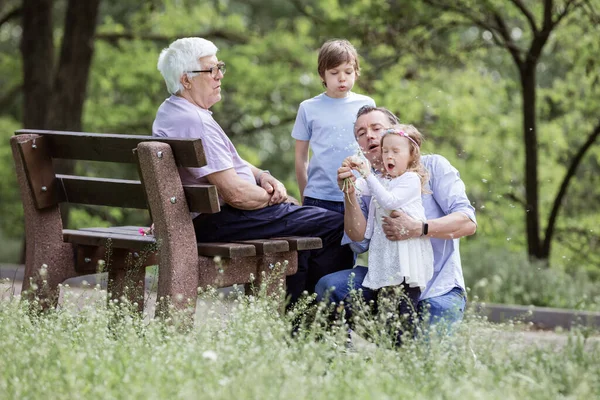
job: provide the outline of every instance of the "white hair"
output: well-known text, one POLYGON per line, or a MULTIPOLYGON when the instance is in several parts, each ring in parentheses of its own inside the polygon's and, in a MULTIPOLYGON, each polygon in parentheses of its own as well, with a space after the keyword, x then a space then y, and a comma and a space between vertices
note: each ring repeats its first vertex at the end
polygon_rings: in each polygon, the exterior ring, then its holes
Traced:
POLYGON ((199 63, 198 59, 202 57, 211 56, 215 55, 219 49, 210 41, 202 38, 195 37, 176 39, 169 47, 162 50, 158 60, 157 67, 164 79, 169 93, 176 94, 184 89, 180 81, 181 76, 187 71, 201 69, 202 67, 199 63))

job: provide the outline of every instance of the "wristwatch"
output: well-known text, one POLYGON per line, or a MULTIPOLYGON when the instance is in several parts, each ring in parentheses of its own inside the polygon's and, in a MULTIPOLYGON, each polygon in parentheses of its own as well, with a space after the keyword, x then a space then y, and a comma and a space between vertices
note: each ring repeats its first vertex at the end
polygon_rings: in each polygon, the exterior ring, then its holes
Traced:
POLYGON ((422 232, 421 236, 426 236, 428 233, 428 224, 427 222, 423 222, 422 228, 422 232))

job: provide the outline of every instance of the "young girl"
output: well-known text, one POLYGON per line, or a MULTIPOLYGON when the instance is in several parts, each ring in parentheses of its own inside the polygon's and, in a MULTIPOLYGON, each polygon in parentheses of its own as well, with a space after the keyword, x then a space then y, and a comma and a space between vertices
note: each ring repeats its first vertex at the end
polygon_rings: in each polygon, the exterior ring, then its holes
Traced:
POLYGON ((410 302, 400 304, 400 315, 415 310, 421 292, 433 275, 433 252, 429 237, 414 238, 400 241, 389 241, 382 230, 382 217, 396 210, 404 212, 416 219, 427 221, 421 199, 428 176, 426 171, 420 162, 420 146, 423 138, 418 130, 411 125, 398 125, 386 131, 381 140, 383 168, 382 174, 373 173, 367 160, 356 155, 345 159, 344 164, 358 171, 364 178, 356 180, 355 187, 365 195, 372 195, 364 237, 370 239, 368 262, 369 268, 362 286, 374 289, 401 285, 410 302))
POLYGON ((318 73, 325 88, 325 92, 313 98, 303 101, 300 105, 291 137, 296 138, 295 157, 296 175, 303 205, 317 206, 342 213, 344 212, 343 193, 338 189, 336 171, 338 167, 346 157, 356 152, 356 143, 353 132, 353 126, 358 110, 365 105, 375 106, 374 101, 369 97, 357 94, 351 91, 360 72, 358 55, 354 47, 347 40, 331 40, 322 45, 318 57, 318 73), (309 164, 309 146, 312 152, 309 164))

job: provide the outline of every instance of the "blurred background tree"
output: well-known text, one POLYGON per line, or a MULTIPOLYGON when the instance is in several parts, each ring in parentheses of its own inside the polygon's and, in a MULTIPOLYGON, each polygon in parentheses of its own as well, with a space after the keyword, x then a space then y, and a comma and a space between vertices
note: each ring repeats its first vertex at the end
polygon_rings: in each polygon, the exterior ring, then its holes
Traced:
MULTIPOLYGON (((489 272, 511 261, 502 255, 512 253, 542 259, 544 265, 570 273, 584 271, 599 279, 600 153, 598 142, 600 93, 598 59, 600 52, 600 0, 574 1, 488 0, 484 1, 384 0, 150 0, 140 7, 139 1, 99 1, 97 16, 85 21, 94 25, 93 40, 84 44, 93 51, 85 88, 76 89, 81 98, 80 130, 149 135, 156 110, 168 94, 155 64, 160 50, 178 37, 201 36, 214 41, 229 69, 223 83, 223 100, 212 108, 216 117, 246 159, 280 177, 292 195, 299 196, 294 174, 294 143, 290 135, 299 102, 323 91, 316 70, 317 48, 333 36, 347 38, 359 49, 362 73, 354 90, 368 95, 426 133, 425 152, 444 154, 460 171, 478 216, 478 234, 462 241, 466 275, 469 263, 483 262, 480 253, 495 254, 489 272)), ((36 112, 39 106, 26 106, 26 65, 35 65, 35 59, 27 59, 27 48, 19 47, 27 33, 25 22, 28 1, 6 0, 0 3, 0 164, 0 234, 7 245, 0 253, 0 262, 15 262, 18 258, 18 241, 23 233, 22 212, 7 139, 20 127, 71 129, 46 122, 29 123, 28 112, 36 112)), ((37 82, 50 93, 32 101, 77 112, 77 107, 60 98, 61 85, 57 79, 65 46, 85 46, 67 39, 74 29, 68 18, 71 0, 44 0, 47 16, 44 59, 40 59, 37 82)), ((142 212, 73 207, 69 227, 103 224, 149 224, 148 216, 142 212)), ((79 162, 75 167, 100 176, 109 166, 79 162)), ((122 170, 123 177, 135 177, 135 170, 122 170)))

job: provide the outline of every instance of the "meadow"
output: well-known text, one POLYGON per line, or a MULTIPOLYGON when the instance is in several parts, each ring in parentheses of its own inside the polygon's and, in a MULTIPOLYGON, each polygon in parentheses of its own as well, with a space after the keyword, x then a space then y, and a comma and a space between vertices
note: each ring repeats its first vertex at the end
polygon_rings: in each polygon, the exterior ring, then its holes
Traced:
POLYGON ((36 307, 5 292, 0 303, 0 397, 8 399, 87 398, 132 399, 198 398, 215 399, 259 399, 427 398, 501 399, 596 398, 600 393, 600 343, 594 333, 582 327, 558 336, 559 340, 542 340, 545 336, 518 324, 492 324, 470 313, 451 336, 438 336, 433 328, 397 349, 393 346, 380 315, 361 314, 350 346, 344 320, 327 324, 330 307, 311 308, 306 304, 282 315, 276 301, 261 292, 249 297, 234 293, 227 300, 223 294, 208 290, 199 296, 197 317, 193 328, 183 328, 176 314, 168 321, 135 314, 125 303, 106 304, 104 291, 98 286, 87 290, 85 296, 76 291, 67 291, 58 309, 40 313, 31 311, 36 307), (299 327, 291 334, 294 321, 299 327))

